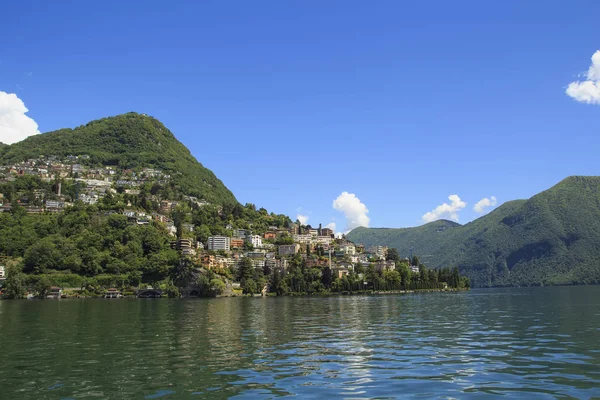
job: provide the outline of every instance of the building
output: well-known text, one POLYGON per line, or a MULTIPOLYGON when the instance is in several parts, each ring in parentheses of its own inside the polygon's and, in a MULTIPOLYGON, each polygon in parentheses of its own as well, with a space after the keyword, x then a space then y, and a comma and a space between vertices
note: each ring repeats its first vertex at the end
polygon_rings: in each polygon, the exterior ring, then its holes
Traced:
POLYGON ((294 242, 304 244, 308 244, 310 243, 312 239, 312 235, 308 234, 295 234, 297 235, 293 235, 293 238, 294 242))
POLYGON ((6 266, 0 265, 0 280, 2 280, 6 279, 6 272, 5 267, 6 266))
POLYGON ((377 271, 382 271, 380 272, 386 271, 390 271, 395 270, 395 262, 390 260, 391 261, 379 261, 374 264, 374 269, 377 271))
POLYGON ((367 250, 371 253, 375 253, 374 254, 381 258, 385 258, 387 251, 387 247, 383 246, 372 246, 367 250))
POLYGON ((356 250, 355 246, 350 244, 347 244, 343 246, 342 245, 341 250, 347 255, 351 255, 351 256, 356 254, 356 250))
POLYGON ((250 242, 251 242, 253 247, 258 248, 262 247, 262 239, 260 235, 253 235, 251 236, 250 237, 250 242))
POLYGON ((238 238, 231 238, 230 241, 230 247, 234 249, 242 249, 244 246, 244 239, 238 238))
POLYGON ((317 239, 317 243, 321 245, 329 245, 333 239, 329 236, 318 236, 317 239))
POLYGON ((332 237, 334 235, 334 231, 329 228, 322 228, 321 231, 321 235, 319 236, 325 236, 332 237))
POLYGON ((272 231, 271 231, 264 233, 264 239, 272 240, 277 238, 277 233, 272 231))
POLYGON ((202 257, 202 265, 208 269, 212 269, 215 268, 215 256, 207 254, 202 257))
POLYGON ((238 237, 244 239, 245 239, 253 234, 251 230, 241 229, 234 229, 233 232, 233 236, 238 237))
POLYGON ((351 271, 347 268, 343 266, 333 266, 331 269, 334 277, 341 279, 344 276, 348 276, 350 272, 351 271))
POLYGON ((280 256, 294 255, 295 254, 299 251, 301 245, 297 244, 293 244, 291 245, 280 245, 278 249, 278 252, 280 256))
POLYGON ((221 250, 229 251, 231 247, 231 240, 229 237, 225 236, 211 236, 208 238, 207 245, 207 249, 210 250, 216 251, 221 250))

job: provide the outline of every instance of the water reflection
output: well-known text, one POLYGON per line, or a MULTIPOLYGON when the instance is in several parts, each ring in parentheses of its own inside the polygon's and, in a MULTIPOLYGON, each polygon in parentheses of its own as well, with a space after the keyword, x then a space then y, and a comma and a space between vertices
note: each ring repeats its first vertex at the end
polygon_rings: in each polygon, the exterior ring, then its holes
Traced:
POLYGON ((402 396, 464 397, 503 394, 532 397, 600 397, 600 287, 474 291, 470 293, 367 297, 293 298, 240 298, 205 300, 97 300, 0 302, 0 336, 4 344, 4 362, 0 366, 0 398, 247 398, 283 396, 350 398, 391 398, 402 396))

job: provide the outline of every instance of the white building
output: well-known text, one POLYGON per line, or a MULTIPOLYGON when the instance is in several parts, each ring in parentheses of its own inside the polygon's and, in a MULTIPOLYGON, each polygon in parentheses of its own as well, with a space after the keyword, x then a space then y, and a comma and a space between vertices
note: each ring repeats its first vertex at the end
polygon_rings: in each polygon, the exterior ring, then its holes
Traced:
POLYGON ((252 235, 250 238, 251 243, 254 248, 260 248, 263 246, 262 241, 262 239, 260 235, 252 235))
POLYGON ((312 235, 308 234, 302 234, 304 235, 295 234, 297 235, 293 235, 293 238, 294 242, 304 244, 310 244, 312 239, 312 235))
POLYGON ((356 254, 356 249, 354 245, 347 244, 343 246, 342 245, 341 250, 347 255, 351 255, 351 256, 356 254))
POLYGON ((333 239, 329 236, 318 236, 317 239, 317 243, 323 245, 329 245, 333 239))
POLYGON ((208 250, 215 250, 213 251, 222 250, 229 251, 231 242, 229 237, 225 236, 210 236, 207 242, 207 246, 208 250))
POLYGON ((6 279, 6 275, 5 266, 0 265, 0 280, 2 280, 6 279))

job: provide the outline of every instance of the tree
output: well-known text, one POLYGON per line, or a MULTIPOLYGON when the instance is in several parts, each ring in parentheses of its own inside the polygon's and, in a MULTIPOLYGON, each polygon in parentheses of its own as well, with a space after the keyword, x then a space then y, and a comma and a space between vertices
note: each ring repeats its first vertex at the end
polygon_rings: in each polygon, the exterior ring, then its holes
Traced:
POLYGON ((35 284, 34 288, 37 293, 38 297, 42 299, 46 297, 52 285, 48 277, 43 275, 39 278, 35 284))
POLYGON ((332 271, 328 266, 322 269, 321 281, 326 288, 332 287, 331 286, 333 281, 333 276, 332 271))
POLYGON ((401 260, 400 259, 398 251, 396 248, 388 248, 387 252, 386 253, 386 260, 397 261, 401 260))
POLYGON ((246 257, 244 258, 243 258, 240 264, 238 271, 238 279, 239 281, 251 279, 253 276, 254 269, 251 258, 246 257))
POLYGON ((411 265, 415 266, 419 266, 419 259, 415 254, 412 258, 411 263, 411 265))
POLYGON ((212 297, 215 297, 223 293, 226 287, 225 283, 220 279, 216 278, 215 278, 209 281, 207 294, 212 297))
POLYGON ((256 283, 253 279, 244 279, 241 284, 242 289, 244 294, 248 294, 252 295, 257 293, 259 292, 258 287, 256 283))
POLYGON ((4 284, 4 292, 7 297, 11 299, 21 299, 25 297, 27 290, 26 284, 26 280, 27 276, 22 271, 22 269, 16 266, 12 266, 7 268, 7 277, 4 284))
POLYGON ((197 274, 195 270, 195 266, 191 260, 187 258, 182 258, 179 263, 172 271, 172 281, 177 287, 184 288, 188 287, 196 282, 197 278, 197 274))
POLYGON ((286 293, 287 293, 288 289, 284 279, 283 279, 279 270, 280 269, 275 269, 272 274, 271 276, 270 285, 270 291, 277 294, 278 295, 282 295, 286 293))

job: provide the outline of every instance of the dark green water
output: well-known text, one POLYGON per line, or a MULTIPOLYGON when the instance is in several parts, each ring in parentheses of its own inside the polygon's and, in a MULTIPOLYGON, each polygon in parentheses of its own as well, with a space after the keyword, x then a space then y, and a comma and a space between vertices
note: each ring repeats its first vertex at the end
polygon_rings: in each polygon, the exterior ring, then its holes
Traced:
POLYGON ((405 396, 470 398, 496 397, 500 394, 521 398, 600 397, 600 287, 564 287, 556 288, 477 290, 467 293, 441 293, 409 295, 314 298, 230 298, 206 300, 57 300, 0 302, 0 399, 201 398, 269 398, 293 394, 300 398, 392 398, 405 396))

